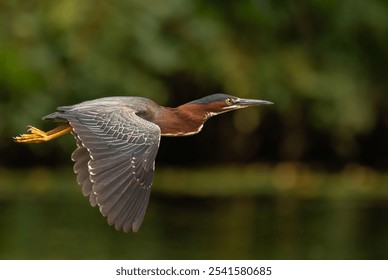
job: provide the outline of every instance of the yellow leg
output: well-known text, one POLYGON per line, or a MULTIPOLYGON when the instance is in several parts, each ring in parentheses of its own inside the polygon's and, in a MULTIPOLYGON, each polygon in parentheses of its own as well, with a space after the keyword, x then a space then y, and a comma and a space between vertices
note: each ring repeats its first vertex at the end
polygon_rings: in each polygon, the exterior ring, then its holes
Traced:
POLYGON ((47 132, 45 132, 36 128, 32 126, 28 126, 28 134, 22 134, 19 136, 14 137, 14 141, 20 143, 37 143, 46 142, 63 135, 70 132, 72 128, 69 124, 65 124, 47 132))

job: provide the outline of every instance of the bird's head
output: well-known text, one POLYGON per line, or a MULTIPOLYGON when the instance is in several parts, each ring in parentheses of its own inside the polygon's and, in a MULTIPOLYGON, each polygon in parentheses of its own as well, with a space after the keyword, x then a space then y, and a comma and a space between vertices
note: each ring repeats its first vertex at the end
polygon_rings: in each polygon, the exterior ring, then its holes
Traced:
POLYGON ((217 94, 213 94, 197 100, 195 100, 187 104, 196 104, 198 109, 205 111, 207 115, 207 118, 226 112, 234 110, 253 106, 273 104, 272 102, 267 101, 263 100, 251 99, 245 99, 225 94, 217 94))
POLYGON ((223 94, 213 94, 197 100, 192 101, 175 108, 164 107, 159 113, 159 117, 153 121, 161 128, 161 132, 163 136, 184 136, 198 133, 202 128, 204 124, 210 117, 226 112, 247 107, 268 104, 272 104, 272 102, 262 100, 250 99, 244 99, 229 95, 223 94))

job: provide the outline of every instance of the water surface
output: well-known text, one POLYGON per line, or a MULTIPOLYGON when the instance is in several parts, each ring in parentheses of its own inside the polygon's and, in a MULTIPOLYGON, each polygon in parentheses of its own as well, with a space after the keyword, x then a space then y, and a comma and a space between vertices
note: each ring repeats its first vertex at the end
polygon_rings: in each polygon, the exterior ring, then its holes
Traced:
MULTIPOLYGON (((212 193, 204 195, 195 195, 191 193, 164 191, 170 187, 161 187, 152 194, 145 220, 139 232, 126 234, 108 226, 105 219, 99 213, 97 208, 92 208, 81 194, 70 171, 59 174, 41 170, 33 174, 5 176, 4 171, 0 186, 0 259, 7 259, 388 259, 388 203, 386 197, 369 195, 310 196, 284 191, 274 194, 268 191, 268 187, 262 186, 266 191, 249 194, 245 193, 229 195, 212 193)), ((159 178, 160 183, 165 181, 159 178)))

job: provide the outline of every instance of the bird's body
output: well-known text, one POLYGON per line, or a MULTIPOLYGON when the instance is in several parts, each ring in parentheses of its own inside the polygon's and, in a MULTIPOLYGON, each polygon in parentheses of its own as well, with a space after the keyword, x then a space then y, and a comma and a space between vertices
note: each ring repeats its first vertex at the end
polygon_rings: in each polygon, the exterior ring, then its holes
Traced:
POLYGON ((199 132, 208 118, 221 113, 249 106, 272 103, 265 101, 239 98, 223 94, 215 94, 182 105, 174 108, 160 106, 150 99, 139 97, 107 97, 83 102, 75 105, 58 107, 58 111, 44 117, 45 120, 65 122, 66 124, 46 133, 33 127, 29 129, 30 134, 24 134, 14 138, 18 142, 31 142, 36 143, 48 141, 71 131, 77 142, 77 148, 72 155, 74 163, 74 171, 77 175, 77 183, 82 186, 83 195, 88 196, 92 206, 98 205, 102 214, 107 217, 109 225, 114 225, 117 230, 122 229, 126 232, 131 230, 135 232, 140 228, 148 204, 154 172, 154 164, 160 141, 161 136, 185 136, 195 134, 199 132))

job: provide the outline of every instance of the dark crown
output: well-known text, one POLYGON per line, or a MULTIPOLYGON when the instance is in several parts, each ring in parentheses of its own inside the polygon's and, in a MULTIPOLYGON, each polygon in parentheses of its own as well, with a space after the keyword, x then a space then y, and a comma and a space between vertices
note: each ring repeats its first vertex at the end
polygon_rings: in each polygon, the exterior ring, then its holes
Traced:
POLYGON ((214 94, 189 102, 191 104, 209 104, 215 102, 223 102, 228 98, 237 99, 237 97, 225 94, 219 93, 215 94, 214 94))

